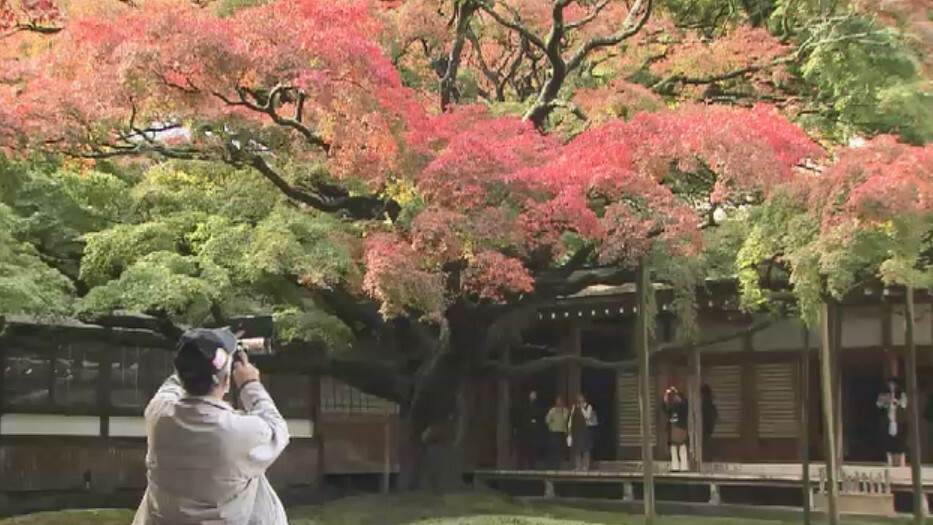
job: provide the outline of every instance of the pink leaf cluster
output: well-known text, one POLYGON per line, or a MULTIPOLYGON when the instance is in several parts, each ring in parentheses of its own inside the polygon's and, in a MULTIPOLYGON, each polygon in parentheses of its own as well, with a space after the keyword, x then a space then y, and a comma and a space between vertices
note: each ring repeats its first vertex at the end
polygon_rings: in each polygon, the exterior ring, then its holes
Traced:
POLYGON ((534 281, 528 270, 520 260, 495 251, 481 251, 471 258, 463 276, 462 291, 480 298, 502 303, 512 294, 532 291, 534 281))
POLYGON ((445 304, 443 275, 439 272, 425 268, 419 255, 410 244, 393 233, 377 233, 365 238, 363 245, 363 263, 366 269, 362 287, 364 292, 380 303, 382 314, 388 318, 403 315, 409 307, 429 317, 435 317, 442 314, 445 304))
POLYGON ((913 146, 897 142, 896 138, 891 136, 879 136, 861 145, 844 148, 836 152, 835 162, 828 166, 825 172, 809 178, 805 184, 810 210, 822 217, 823 228, 835 228, 852 221, 860 223, 884 223, 898 216, 928 217, 933 211, 933 145, 913 146))

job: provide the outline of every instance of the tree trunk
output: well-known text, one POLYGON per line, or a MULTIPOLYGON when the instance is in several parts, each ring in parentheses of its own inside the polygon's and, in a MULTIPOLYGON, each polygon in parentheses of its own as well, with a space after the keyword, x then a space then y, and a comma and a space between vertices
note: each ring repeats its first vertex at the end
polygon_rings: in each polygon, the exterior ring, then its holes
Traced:
POLYGON ((400 445, 406 449, 400 451, 400 458, 403 454, 407 460, 400 468, 400 487, 404 490, 428 490, 436 492, 444 492, 458 489, 462 483, 463 459, 458 442, 465 444, 469 440, 457 438, 464 436, 470 413, 469 407, 471 403, 465 401, 462 389, 469 381, 470 372, 465 358, 469 349, 454 347, 448 324, 442 327, 438 343, 433 353, 422 365, 416 373, 411 403, 404 412, 404 422, 400 427, 400 445))

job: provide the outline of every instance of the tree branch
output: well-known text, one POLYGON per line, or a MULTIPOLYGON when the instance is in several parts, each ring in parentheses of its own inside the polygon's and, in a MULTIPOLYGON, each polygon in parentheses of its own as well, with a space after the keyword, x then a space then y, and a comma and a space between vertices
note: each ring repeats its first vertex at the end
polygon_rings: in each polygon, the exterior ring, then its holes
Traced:
MULTIPOLYGON (((508 365, 493 360, 484 362, 483 369, 502 376, 511 377, 523 377, 535 374, 563 364, 577 364, 585 368, 616 371, 620 372, 633 370, 637 369, 637 361, 633 359, 617 361, 607 361, 587 356, 563 354, 543 358, 519 365, 508 365)), ((766 329, 774 323, 774 319, 768 319, 753 324, 748 327, 720 336, 700 341, 689 346, 698 350, 711 346, 743 337, 766 329)), ((656 346, 652 350, 652 354, 666 350, 680 348, 686 346, 678 343, 665 343, 656 346)))
POLYGON ((526 40, 543 51, 546 51, 546 43, 539 37, 528 27, 524 25, 521 21, 516 18, 509 20, 496 11, 492 5, 484 1, 480 1, 479 5, 482 11, 490 15, 496 22, 505 27, 513 30, 519 33, 526 40))
MULTIPOLYGON (((241 86, 234 88, 239 100, 234 100, 219 92, 214 91, 213 95, 228 105, 245 107, 254 111, 268 115, 274 123, 298 131, 308 142, 321 148, 328 154, 331 149, 331 144, 302 123, 298 118, 289 118, 281 116, 277 111, 277 106, 285 92, 294 89, 284 84, 277 84, 265 97, 265 101, 261 103, 259 94, 241 86)), ((295 105, 300 109, 303 105, 302 93, 298 93, 300 103, 295 105)))
POLYGON ((606 6, 610 3, 609 0, 601 0, 594 8, 594 9, 581 19, 574 22, 568 23, 565 27, 567 31, 578 29, 593 21, 606 6))
POLYGON ((372 196, 357 196, 351 195, 341 188, 333 187, 319 187, 314 194, 294 187, 282 177, 259 155, 251 155, 247 162, 285 195, 293 200, 307 205, 317 210, 330 213, 345 212, 350 218, 376 220, 388 217, 394 221, 401 209, 400 205, 391 199, 382 199, 372 196), (322 190, 327 190, 328 195, 324 195, 322 190))
POLYGON ((652 0, 636 0, 624 22, 622 30, 612 35, 595 37, 585 42, 571 57, 567 64, 568 70, 572 71, 577 69, 592 51, 605 47, 614 46, 635 35, 644 27, 650 17, 652 9, 652 0))
POLYGON ((677 74, 668 76, 651 86, 652 91, 657 92, 661 92, 672 84, 679 83, 686 85, 701 85, 714 83, 741 77, 748 74, 753 73, 772 67, 783 64, 789 63, 797 59, 798 55, 796 52, 780 57, 776 58, 766 63, 743 67, 724 73, 717 75, 711 75, 703 77, 689 77, 677 74))

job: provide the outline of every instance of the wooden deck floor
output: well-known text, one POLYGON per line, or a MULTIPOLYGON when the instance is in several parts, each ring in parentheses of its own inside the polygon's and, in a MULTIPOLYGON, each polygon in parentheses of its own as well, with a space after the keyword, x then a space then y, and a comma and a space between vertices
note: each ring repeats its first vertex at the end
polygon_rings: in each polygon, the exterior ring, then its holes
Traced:
MULTIPOLYGON (((802 465, 798 463, 705 463, 700 471, 684 472, 671 472, 669 462, 657 461, 655 465, 656 478, 660 482, 700 483, 713 481, 725 484, 739 484, 798 485, 803 481, 802 465)), ((596 462, 592 471, 578 472, 566 470, 478 470, 474 473, 482 478, 543 479, 577 480, 581 482, 618 481, 638 480, 641 476, 642 466, 641 462, 596 462)), ((877 464, 849 464, 842 467, 843 475, 863 475, 873 478, 884 475, 888 470, 892 487, 908 489, 911 485, 911 472, 909 467, 888 467, 877 464)), ((933 491, 933 466, 924 466, 922 470, 924 488, 933 491)), ((810 464, 810 480, 815 485, 819 483, 821 471, 824 467, 822 463, 810 464)))

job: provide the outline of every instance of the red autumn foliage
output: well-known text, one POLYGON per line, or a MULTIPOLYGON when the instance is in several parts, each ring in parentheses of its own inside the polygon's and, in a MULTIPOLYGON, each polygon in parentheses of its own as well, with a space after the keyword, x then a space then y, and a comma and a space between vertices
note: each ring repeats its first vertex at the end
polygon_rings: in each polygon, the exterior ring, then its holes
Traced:
POLYGON ((933 212, 933 144, 922 147, 899 143, 893 136, 879 136, 863 144, 840 149, 835 155, 836 159, 824 172, 807 180, 804 188, 807 193, 810 209, 821 218, 824 229, 830 229, 845 223, 884 223, 898 216, 924 217, 933 212))
POLYGON ((517 177, 529 184, 546 188, 566 201, 578 203, 574 214, 578 231, 587 231, 603 241, 602 258, 605 262, 631 262, 644 254, 648 245, 642 241, 654 235, 668 244, 673 252, 694 251, 699 247, 699 203, 719 204, 729 198, 731 193, 762 192, 793 177, 794 168, 805 159, 819 157, 822 151, 801 130, 767 107, 759 106, 750 110, 712 106, 693 106, 678 110, 639 114, 629 122, 613 121, 583 133, 567 145, 559 158, 542 169, 522 171, 517 177), (687 173, 706 168, 717 176, 713 186, 699 189, 700 196, 677 195, 668 184, 677 174, 672 165, 687 173), (596 195, 613 203, 600 218, 584 204, 596 195), (594 230, 591 224, 597 219, 601 226, 594 230))
POLYGON ((219 158, 228 153, 230 137, 243 128, 266 145, 299 157, 320 157, 324 144, 332 171, 339 176, 352 172, 372 174, 373 178, 393 167, 398 145, 394 131, 407 100, 394 67, 371 37, 379 28, 363 3, 299 0, 240 10, 231 18, 221 18, 189 4, 147 3, 120 16, 71 19, 68 30, 44 53, 25 63, 23 79, 14 98, 21 141, 36 148, 53 141, 57 147, 79 154, 129 153, 145 135, 138 130, 184 123, 194 132, 189 147, 196 157, 219 158), (204 126, 213 126, 213 133, 202 133, 204 126))
POLYGON ((451 300, 463 296, 499 302, 532 289, 535 274, 566 253, 568 233, 600 244, 600 258, 606 263, 634 263, 657 241, 674 254, 698 250, 701 203, 719 202, 787 180, 800 160, 819 155, 819 149, 797 128, 766 107, 747 109, 697 106, 636 115, 628 121, 609 120, 564 143, 516 117, 495 117, 482 107, 460 107, 440 115, 429 114, 418 93, 402 86, 395 68, 374 39, 380 26, 363 3, 314 0, 278 1, 221 18, 182 2, 152 2, 118 16, 76 17, 46 51, 21 62, 16 83, 0 89, 0 97, 16 141, 5 145, 28 149, 52 149, 76 155, 128 155, 179 156, 248 165, 250 157, 294 166, 324 160, 331 173, 358 192, 379 193, 397 183, 413 188, 420 204, 411 222, 368 223, 359 254, 365 273, 361 290, 382 304, 384 315, 397 315, 411 308, 437 317, 451 300), (678 187, 675 167, 686 172, 709 170, 717 182, 691 192, 678 187), (144 133, 158 127, 170 127, 175 135, 144 133))

